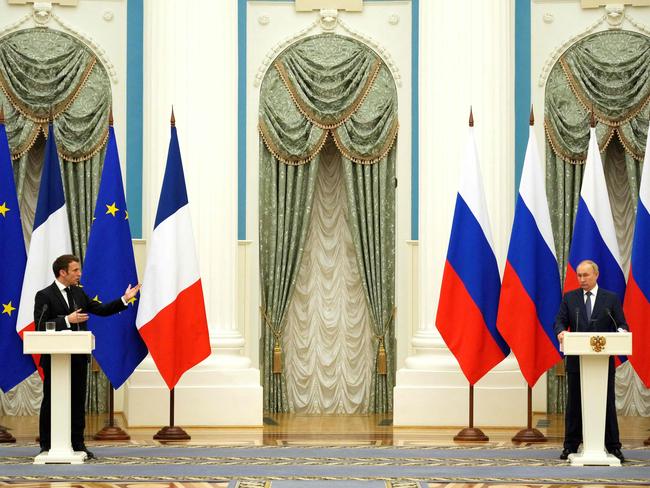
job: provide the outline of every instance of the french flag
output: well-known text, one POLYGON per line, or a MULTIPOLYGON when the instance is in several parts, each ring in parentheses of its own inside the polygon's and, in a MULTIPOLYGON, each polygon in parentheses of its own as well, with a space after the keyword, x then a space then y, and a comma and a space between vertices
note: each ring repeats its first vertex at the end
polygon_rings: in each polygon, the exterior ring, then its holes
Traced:
MULTIPOLYGON (((564 286, 564 292, 579 288, 576 270, 580 262, 587 259, 596 262, 599 268, 598 286, 617 293, 623 303, 626 286, 607 188, 601 156, 594 126, 590 130, 590 137, 587 157, 584 172, 567 265, 564 286)), ((618 361, 626 361, 625 356, 618 356, 618 361)))
POLYGON ((482 184, 472 121, 470 121, 469 136, 461 166, 461 179, 457 196, 446 262, 444 269, 436 321, 436 325, 447 345, 456 358, 469 383, 473 385, 509 354, 508 346, 497 330, 496 324, 500 287, 500 277, 491 237, 486 201, 482 184))
POLYGON ((650 389, 650 354, 646 348, 650 342, 650 212, 650 133, 649 131, 638 200, 635 230, 632 247, 631 263, 624 305, 624 313, 633 336, 633 351, 629 359, 636 372, 646 386, 650 389))
POLYGON ((172 116, 171 138, 166 166, 154 228, 149 243, 148 255, 139 307, 136 320, 136 325, 160 373, 171 391, 185 372, 209 356, 211 352, 203 292, 195 249, 191 219, 178 139, 172 116))
POLYGON ((554 332, 554 320, 561 301, 561 284, 554 244, 550 217, 544 184, 544 179, 534 129, 531 124, 529 137, 515 210, 515 214, 501 291, 497 324, 498 329, 516 357, 523 375, 530 386, 534 386, 541 375, 562 359, 557 338, 554 332))
POLYGON ((31 239, 27 260, 16 327, 18 333, 22 336, 24 330, 35 330, 34 315, 34 301, 36 293, 52 283, 55 279, 52 270, 52 264, 56 258, 64 254, 71 254, 72 250, 71 240, 60 167, 53 127, 51 122, 48 129, 48 135, 31 239))

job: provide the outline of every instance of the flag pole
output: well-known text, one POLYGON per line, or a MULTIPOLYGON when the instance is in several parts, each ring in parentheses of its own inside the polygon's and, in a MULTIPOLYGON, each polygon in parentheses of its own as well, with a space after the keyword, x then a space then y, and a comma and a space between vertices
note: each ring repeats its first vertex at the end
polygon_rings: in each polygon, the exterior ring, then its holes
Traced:
POLYGON ((170 405, 169 409, 170 413, 170 417, 169 426, 164 427, 158 431, 158 433, 153 436, 153 439, 158 440, 169 441, 190 440, 191 438, 182 428, 174 425, 174 404, 175 390, 173 387, 170 391, 170 405))
POLYGON ((130 440, 129 434, 115 424, 114 413, 114 389, 112 383, 109 382, 109 410, 108 425, 104 426, 99 432, 94 435, 95 440, 119 441, 126 440, 130 440))
MULTIPOLYGON (((532 389, 529 384, 527 387, 527 428, 521 430, 512 438, 512 442, 521 443, 538 443, 547 442, 547 439, 542 432, 537 429, 532 427, 532 389)), ((534 126, 534 117, 533 106, 531 105, 529 123, 530 127, 534 126)))
POLYGON ((455 441, 488 441, 489 437, 484 434, 481 429, 474 427, 474 385, 470 383, 469 390, 469 426, 461 430, 453 439, 455 441))
POLYGON ((532 427, 532 389, 529 385, 527 388, 527 428, 519 431, 512 439, 513 442, 522 443, 538 443, 547 442, 547 439, 542 432, 537 429, 532 427))

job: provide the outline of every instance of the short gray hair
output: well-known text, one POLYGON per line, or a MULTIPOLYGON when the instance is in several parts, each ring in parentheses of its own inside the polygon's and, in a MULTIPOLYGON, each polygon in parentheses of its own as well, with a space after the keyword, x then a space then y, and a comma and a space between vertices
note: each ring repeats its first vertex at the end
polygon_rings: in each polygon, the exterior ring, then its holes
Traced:
MULTIPOLYGON (((597 276, 599 273, 599 268, 597 264, 592 260, 586 259, 588 260, 584 260, 579 263, 578 266, 579 267, 584 264, 588 264, 591 265, 591 266, 597 276)), ((576 270, 577 272, 577 267, 576 270)))

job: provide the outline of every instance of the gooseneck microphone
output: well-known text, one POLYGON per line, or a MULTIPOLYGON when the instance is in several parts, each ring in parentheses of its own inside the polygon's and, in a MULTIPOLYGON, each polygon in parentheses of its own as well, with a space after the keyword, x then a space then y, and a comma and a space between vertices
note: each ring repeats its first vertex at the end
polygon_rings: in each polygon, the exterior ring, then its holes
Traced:
POLYGON ((605 308, 605 311, 612 321, 612 322, 614 326, 614 331, 616 331, 618 330, 618 326, 616 321, 611 313, 611 311, 609 308, 605 308))
POLYGON ((576 313, 576 328, 575 332, 578 332, 579 330, 579 314, 580 310, 579 307, 576 307, 575 311, 576 313))
POLYGON ((46 304, 44 304, 39 318, 36 325, 36 329, 37 331, 41 331, 41 324, 43 317, 45 313, 48 309, 48 305, 46 304))

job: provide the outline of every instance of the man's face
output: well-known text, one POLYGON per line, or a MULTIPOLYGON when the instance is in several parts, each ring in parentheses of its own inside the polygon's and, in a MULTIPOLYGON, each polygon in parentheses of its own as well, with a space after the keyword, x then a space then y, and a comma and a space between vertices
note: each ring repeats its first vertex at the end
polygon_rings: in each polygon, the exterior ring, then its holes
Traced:
POLYGON ((577 276, 581 289, 585 291, 589 291, 595 287, 597 281, 598 275, 595 271, 591 264, 587 263, 580 264, 577 269, 577 276))
POLYGON ((63 284, 67 286, 74 285, 78 285, 81 276, 81 272, 80 263, 73 261, 68 264, 67 270, 61 270, 59 275, 59 279, 63 284))

